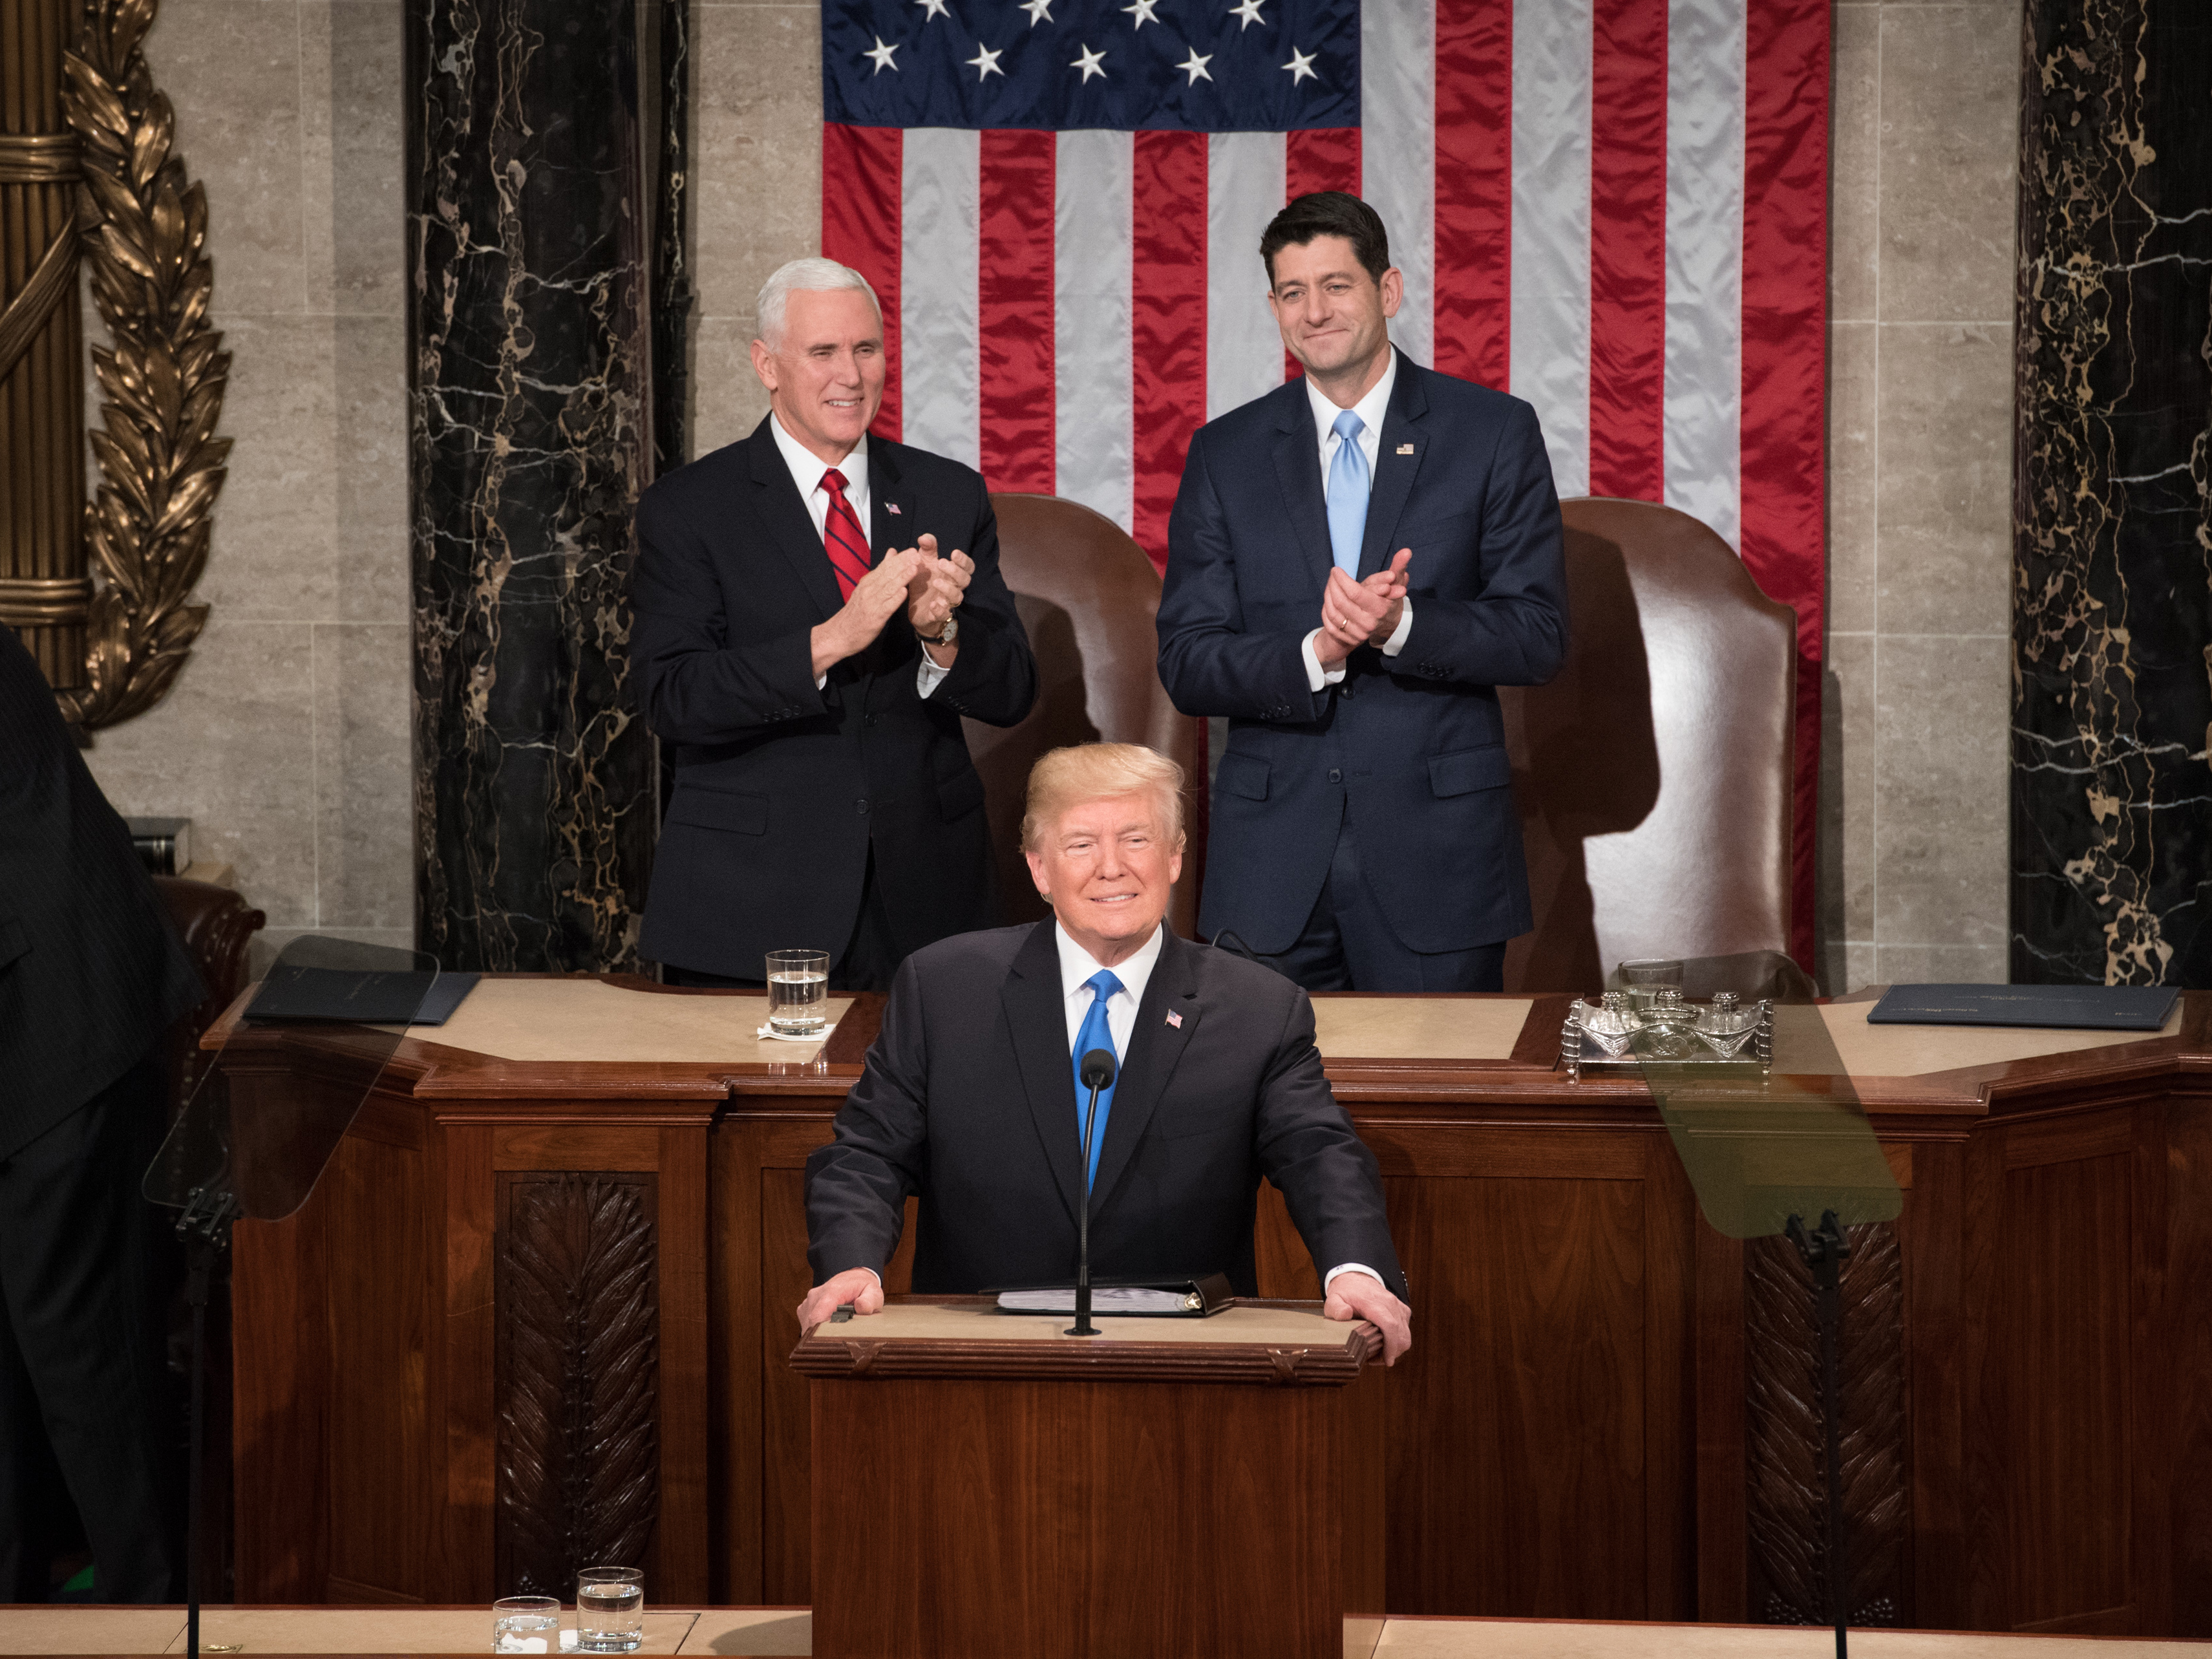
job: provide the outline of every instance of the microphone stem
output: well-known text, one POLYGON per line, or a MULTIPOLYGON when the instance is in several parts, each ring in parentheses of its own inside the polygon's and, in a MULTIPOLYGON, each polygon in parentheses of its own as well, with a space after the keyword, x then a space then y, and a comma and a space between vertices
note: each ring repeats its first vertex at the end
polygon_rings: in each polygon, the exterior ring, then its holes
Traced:
POLYGON ((1066 1334, 1082 1336, 1099 1334, 1091 1322, 1091 1297, 1088 1268, 1088 1214, 1091 1187, 1091 1151, 1100 1085, 1092 1084, 1085 1115, 1079 1212, 1079 1260, 1075 1299, 1076 1323, 1066 1334))

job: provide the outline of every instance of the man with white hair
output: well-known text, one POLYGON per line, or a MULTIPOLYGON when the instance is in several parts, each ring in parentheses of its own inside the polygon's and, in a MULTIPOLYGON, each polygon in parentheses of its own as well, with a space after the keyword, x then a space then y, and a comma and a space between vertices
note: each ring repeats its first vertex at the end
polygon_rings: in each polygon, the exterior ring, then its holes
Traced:
POLYGON ((1187 1279, 1221 1272, 1243 1296, 1256 1294, 1254 1224, 1261 1177, 1279 1189, 1324 1285, 1328 1316, 1376 1323, 1390 1364, 1410 1346, 1409 1317, 1376 1164, 1324 1079, 1308 994, 1273 969, 1176 937, 1164 918, 1182 863, 1181 768, 1139 745, 1096 744, 1049 751, 1032 769, 1022 838, 1032 878, 1054 912, 1050 921, 950 939, 912 955, 897 975, 866 1066, 836 1119, 834 1140, 808 1158, 806 1197, 813 1289, 797 1313, 804 1330, 848 1303, 863 1316, 882 1309, 881 1270, 899 1242, 907 1197, 921 1198, 912 1285, 925 1295, 1072 1281, 1080 1206, 1088 1201, 1091 1272, 1106 1281, 1187 1279), (1089 1168, 1081 1155, 1089 1094, 1076 1080, 1085 1054, 1103 1047, 1116 1056, 1116 1079, 1099 1094, 1089 1168))
POLYGON ((836 262, 811 258, 785 264, 760 290, 751 357, 771 406, 754 433, 659 480, 639 500, 631 656, 648 726, 674 747, 675 782, 658 849, 641 946, 679 985, 762 984, 768 951, 810 948, 830 954, 833 989, 882 989, 909 951, 995 919, 984 790, 967 751, 961 717, 1011 726, 1030 712, 1036 676, 1024 629, 998 568, 995 521, 982 477, 958 462, 869 434, 886 382, 881 310, 864 276, 836 262))

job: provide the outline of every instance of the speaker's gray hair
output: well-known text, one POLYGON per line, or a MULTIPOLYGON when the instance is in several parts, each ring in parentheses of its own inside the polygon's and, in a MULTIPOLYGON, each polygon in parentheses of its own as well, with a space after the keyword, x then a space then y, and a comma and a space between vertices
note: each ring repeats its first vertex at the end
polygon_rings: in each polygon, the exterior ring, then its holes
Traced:
POLYGON ((773 272, 760 289, 756 306, 757 335, 772 350, 781 349, 786 323, 787 297, 793 291, 828 291, 853 289, 866 295, 881 324, 882 307, 872 287, 860 271, 833 260, 811 257, 789 261, 773 272))

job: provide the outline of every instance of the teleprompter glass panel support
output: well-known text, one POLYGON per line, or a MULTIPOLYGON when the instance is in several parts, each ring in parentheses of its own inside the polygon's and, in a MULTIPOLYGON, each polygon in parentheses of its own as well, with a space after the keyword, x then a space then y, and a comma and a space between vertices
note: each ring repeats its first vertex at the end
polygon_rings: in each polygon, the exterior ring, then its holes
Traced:
POLYGON ((308 935, 290 942, 272 965, 162 1144, 142 1184, 147 1200, 177 1212, 176 1230, 185 1244, 192 1334, 190 1404, 187 1655, 198 1659, 202 1540, 198 1519, 204 1484, 205 1322, 214 1264, 238 1218, 283 1220, 304 1204, 436 981, 435 961, 420 953, 308 935))
POLYGON ((1902 1212, 1901 1193, 1835 1048, 1820 1008, 1808 1004, 1771 1007, 1771 1054, 1733 1064, 1685 1060, 1680 1036, 1662 1026, 1636 1032, 1630 1042, 1706 1220, 1724 1236, 1741 1240, 1778 1236, 1789 1237, 1811 1274, 1820 1350, 1826 1482, 1825 1567, 1838 1659, 1846 1658, 1850 1572, 1846 1518, 1841 1508, 1839 1378, 1840 1267, 1850 1253, 1848 1226, 1893 1220, 1902 1212))

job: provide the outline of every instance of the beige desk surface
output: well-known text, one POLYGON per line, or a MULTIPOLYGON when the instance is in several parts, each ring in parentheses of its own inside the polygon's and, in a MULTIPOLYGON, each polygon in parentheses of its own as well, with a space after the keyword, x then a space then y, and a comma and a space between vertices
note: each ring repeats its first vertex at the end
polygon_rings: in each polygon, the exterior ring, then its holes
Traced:
MULTIPOLYGON (((1395 1659, 1825 1659, 1834 1651, 1832 1632, 1820 1628, 1390 1618, 1374 1651, 1395 1659)), ((489 1609, 210 1607, 203 1612, 203 1643, 240 1641, 245 1655, 485 1653, 489 1644, 489 1609)), ((184 1651, 184 1613, 177 1607, 0 1607, 0 1654, 154 1655, 184 1651)), ((1851 1650, 1866 1659, 2197 1659, 2209 1645, 2200 1642, 1854 1630, 1851 1650)), ((646 1654, 799 1656, 811 1653, 811 1615, 804 1608, 729 1608, 648 1613, 646 1654)))
MULTIPOLYGON (((690 1063, 794 1063, 812 1060, 822 1041, 804 1043, 758 1038, 757 1032, 767 1019, 766 995, 636 991, 588 978, 507 978, 486 975, 443 1025, 410 1027, 410 1037, 497 1058, 543 1062, 690 1063)), ((850 997, 831 997, 823 1038, 851 1005, 850 997)))
POLYGON ((1480 999, 1343 995, 1323 995, 1314 1000, 1317 1046, 1325 1059, 1391 1058, 1456 1060, 1509 1060, 1533 1004, 1531 998, 1480 999))
POLYGON ((2179 1034, 2185 1009, 2179 1003, 2165 1027, 2157 1033, 2025 1028, 1872 1025, 1866 1021, 1875 1000, 1822 1004, 1821 1012, 1847 1074, 1856 1077, 1909 1077, 2096 1048, 2179 1034))
MULTIPOLYGON (((1292 1308, 1236 1307, 1201 1319, 1093 1316, 1105 1340, 1134 1343, 1249 1344, 1267 1346, 1343 1347, 1350 1330, 1347 1323, 1324 1319, 1318 1312, 1292 1308)), ((875 1316, 859 1316, 845 1324, 819 1326, 815 1334, 826 1339, 999 1340, 1008 1341, 1060 1340, 1068 1324, 1068 1315, 1006 1315, 988 1307, 894 1303, 875 1316)))

